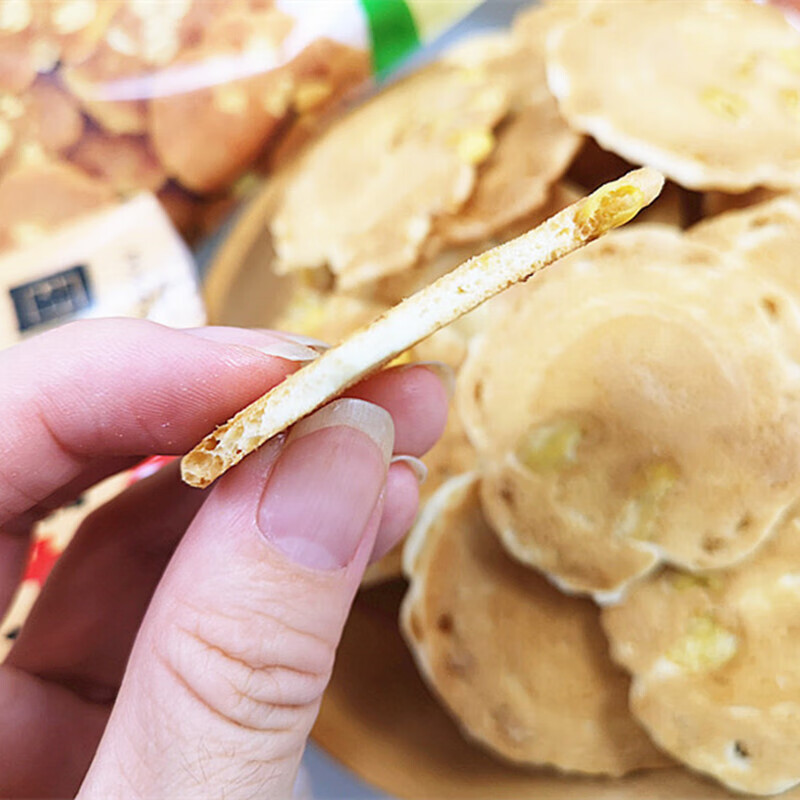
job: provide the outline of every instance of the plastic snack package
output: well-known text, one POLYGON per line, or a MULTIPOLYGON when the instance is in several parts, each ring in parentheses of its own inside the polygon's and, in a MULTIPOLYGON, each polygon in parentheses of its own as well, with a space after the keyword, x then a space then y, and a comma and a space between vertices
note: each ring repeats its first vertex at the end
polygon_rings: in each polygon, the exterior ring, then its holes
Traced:
MULTIPOLYGON (((111 205, 90 214, 29 245, 0 257, 0 348, 11 346, 25 337, 76 319, 105 316, 140 317, 176 327, 190 327, 204 324, 205 313, 191 253, 176 232, 166 214, 152 195, 143 192, 120 205, 111 205)), ((0 659, 5 655, 60 553, 89 514, 130 485, 173 459, 157 456, 126 472, 110 477, 39 522, 34 528, 28 565, 14 601, 0 625, 0 659)))
POLYGON ((277 153, 283 158, 311 136, 325 118, 350 95, 384 76, 398 61, 470 11, 479 0, 172 0, 166 4, 143 0, 0 0, 0 199, 24 188, 35 200, 0 230, 0 253, 28 243, 103 202, 121 201, 142 190, 155 193, 188 242, 213 229, 249 184, 241 177, 269 170, 277 153), (80 202, 51 206, 44 193, 30 190, 43 182, 56 182, 62 194, 77 195, 80 202))

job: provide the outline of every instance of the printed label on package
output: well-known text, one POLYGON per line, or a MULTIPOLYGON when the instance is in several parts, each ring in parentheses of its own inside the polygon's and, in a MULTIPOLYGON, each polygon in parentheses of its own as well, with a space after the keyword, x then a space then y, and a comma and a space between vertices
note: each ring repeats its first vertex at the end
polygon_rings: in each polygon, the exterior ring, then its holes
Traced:
POLYGON ((89 309, 92 305, 92 294, 86 267, 82 265, 78 265, 9 289, 16 314, 18 329, 21 333, 48 323, 66 321, 89 309))
POLYGON ((205 315, 192 256, 155 198, 149 194, 142 194, 125 203, 86 217, 26 247, 17 249, 0 258, 0 348, 13 344, 18 340, 75 319, 94 317, 122 316, 144 318, 175 327, 190 327, 205 324, 205 315))

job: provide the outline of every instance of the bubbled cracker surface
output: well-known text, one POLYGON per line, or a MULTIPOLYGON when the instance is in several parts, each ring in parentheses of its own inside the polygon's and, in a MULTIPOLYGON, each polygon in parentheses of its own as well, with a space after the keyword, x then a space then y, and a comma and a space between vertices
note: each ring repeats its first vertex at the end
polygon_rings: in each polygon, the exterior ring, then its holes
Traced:
POLYGON ((545 203, 551 186, 565 171, 580 146, 581 137, 567 126, 547 85, 544 64, 544 37, 552 18, 545 8, 528 15, 528 26, 514 34, 493 34, 483 39, 469 40, 449 54, 448 60, 489 77, 496 85, 503 86, 511 96, 511 111, 496 131, 497 144, 479 170, 475 190, 462 209, 439 220, 436 227, 438 235, 450 242, 474 241, 487 238, 514 221, 529 214, 545 203))
POLYGON ((689 766, 709 774, 737 791, 766 794, 784 791, 800 782, 800 527, 797 518, 791 515, 755 555, 733 568, 696 576, 668 569, 636 585, 621 604, 603 611, 603 624, 611 643, 613 657, 633 675, 630 698, 632 711, 659 745, 689 766))
POLYGON ((587 2, 579 5, 579 14, 549 41, 548 78, 565 117, 575 127, 594 136, 602 145, 635 163, 646 163, 660 169, 671 179, 691 188, 717 188, 739 192, 758 185, 783 187, 800 186, 800 30, 791 27, 778 9, 744 0, 654 0, 650 2, 587 2))
POLYGON ((457 210, 472 192, 477 159, 486 155, 474 150, 507 110, 507 96, 502 89, 462 68, 436 64, 404 80, 335 124, 302 157, 281 206, 271 224, 281 268, 287 270, 327 265, 336 274, 339 287, 347 290, 402 270, 414 263, 431 228, 433 216, 457 210))
POLYGON ((599 622, 599 612, 590 602, 562 595, 543 578, 508 558, 481 516, 475 478, 461 476, 447 485, 433 501, 436 513, 411 535, 417 539, 408 545, 406 554, 411 586, 402 609, 402 628, 424 676, 467 735, 506 759, 523 764, 546 764, 570 771, 618 775, 637 768, 659 766, 667 763, 631 718, 627 708, 628 679, 611 663, 599 622))
POLYGON ((504 315, 479 336, 462 371, 456 399, 468 433, 484 457, 487 475, 481 491, 485 513, 511 552, 571 589, 602 594, 617 591, 664 559, 695 569, 726 566, 746 556, 767 536, 800 487, 800 393, 789 349, 796 342, 797 326, 773 324, 763 312, 762 298, 775 288, 748 273, 728 268, 716 251, 685 241, 669 227, 642 227, 614 235, 559 263, 547 274, 516 290, 504 315))
POLYGON ((783 195, 742 209, 727 212, 701 222, 691 229, 689 238, 727 252, 733 252, 744 268, 774 282, 795 297, 800 299, 800 271, 797 266, 800 249, 800 193, 783 195))

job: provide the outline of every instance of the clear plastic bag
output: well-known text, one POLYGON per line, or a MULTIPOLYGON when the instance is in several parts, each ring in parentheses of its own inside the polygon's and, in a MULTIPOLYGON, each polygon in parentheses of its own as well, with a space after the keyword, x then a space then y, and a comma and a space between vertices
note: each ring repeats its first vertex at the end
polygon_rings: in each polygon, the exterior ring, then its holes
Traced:
POLYGON ((26 245, 76 217, 145 190, 154 193, 188 242, 215 228, 249 184, 247 174, 265 172, 312 135, 322 120, 352 93, 392 67, 403 56, 468 11, 476 1, 320 0, 0 0, 0 251, 26 245))

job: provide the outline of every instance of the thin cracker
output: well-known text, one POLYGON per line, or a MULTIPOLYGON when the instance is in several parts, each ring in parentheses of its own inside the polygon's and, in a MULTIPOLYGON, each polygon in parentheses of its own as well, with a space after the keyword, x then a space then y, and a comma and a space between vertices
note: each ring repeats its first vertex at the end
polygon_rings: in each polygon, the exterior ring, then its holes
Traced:
POLYGON ((786 324, 777 326, 762 310, 763 297, 775 298, 777 289, 754 275, 728 267, 721 253, 687 240, 671 227, 634 225, 561 262, 536 283, 517 288, 504 312, 474 344, 461 375, 456 398, 468 431, 487 464, 482 490, 485 513, 513 555, 544 571, 569 590, 593 593, 599 598, 618 592, 662 560, 696 569, 724 567, 747 556, 773 531, 777 520, 800 491, 800 387, 792 350, 798 339, 797 312, 788 296, 779 297, 786 324))
POLYGON ((649 0, 645 2, 580 2, 578 16, 549 39, 548 80, 563 113, 572 126, 595 137, 600 144, 635 163, 649 164, 686 188, 717 189, 739 192, 761 185, 790 188, 800 186, 800 71, 795 67, 800 47, 800 31, 794 30, 778 9, 745 0, 649 0))
POLYGON ((734 790, 764 795, 782 792, 800 783, 800 638, 800 521, 793 513, 784 521, 770 540, 751 558, 730 569, 694 575, 667 569, 635 586, 620 606, 605 609, 602 618, 614 659, 632 673, 631 710, 661 747, 688 766, 711 775, 734 790))
POLYGON ((619 776, 638 768, 663 766, 667 763, 633 719, 627 707, 628 677, 610 660, 597 609, 590 601, 564 596, 544 578, 508 558, 481 514, 475 474, 466 474, 445 484, 421 517, 404 550, 404 566, 411 584, 401 610, 401 628, 423 676, 465 733, 501 757, 518 764, 554 766, 563 770, 619 776))
POLYGON ((296 165, 277 213, 271 221, 280 271, 328 266, 337 277, 338 287, 348 291, 385 276, 398 273, 415 263, 436 217, 459 209, 473 190, 477 164, 487 156, 493 144, 492 130, 508 109, 508 92, 464 68, 441 63, 429 66, 393 86, 333 125, 313 144, 296 165))
POLYGON ((649 168, 632 172, 559 213, 531 232, 472 259, 389 311, 336 347, 325 352, 315 361, 291 376, 207 437, 182 460, 182 478, 192 486, 206 486, 264 442, 335 397, 348 387, 453 321, 513 284, 527 279, 551 263, 628 221, 657 196, 663 185, 663 176, 649 168))

